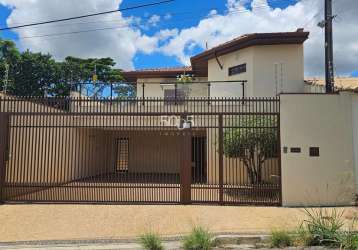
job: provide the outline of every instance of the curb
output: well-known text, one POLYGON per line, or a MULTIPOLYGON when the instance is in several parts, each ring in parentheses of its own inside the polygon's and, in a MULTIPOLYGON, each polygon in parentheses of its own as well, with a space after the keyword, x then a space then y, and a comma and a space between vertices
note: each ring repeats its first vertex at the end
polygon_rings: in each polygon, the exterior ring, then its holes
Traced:
MULTIPOLYGON (((29 241, 5 242, 0 242, 0 247, 11 246, 18 246, 22 245, 31 246, 57 245, 89 244, 121 244, 119 243, 128 244, 139 243, 139 237, 129 238, 105 239, 83 239, 61 240, 51 240, 29 241)), ((270 236, 266 234, 241 234, 229 233, 221 234, 223 233, 214 234, 214 240, 220 242, 220 244, 254 244, 258 243, 267 242, 270 236)), ((170 242, 181 241, 184 236, 182 235, 176 235, 172 236, 164 236, 160 238, 165 242, 170 242)))

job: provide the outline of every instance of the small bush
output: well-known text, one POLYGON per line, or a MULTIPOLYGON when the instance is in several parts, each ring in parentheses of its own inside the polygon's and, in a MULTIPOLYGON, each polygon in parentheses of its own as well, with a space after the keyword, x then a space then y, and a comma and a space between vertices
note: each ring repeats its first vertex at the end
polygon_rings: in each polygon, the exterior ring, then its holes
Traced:
POLYGON ((347 250, 357 250, 358 248, 358 234, 353 232, 345 232, 347 233, 342 233, 341 240, 341 248, 347 250))
POLYGON ((200 227, 195 227, 189 235, 185 237, 183 242, 183 246, 185 250, 209 250, 213 249, 214 245, 214 243, 211 233, 206 230, 200 227))
POLYGON ((340 246, 340 240, 341 230, 344 224, 343 219, 343 212, 339 212, 335 209, 331 210, 325 209, 304 209, 305 212, 308 218, 303 222, 302 228, 307 231, 308 238, 310 239, 309 245, 314 246, 340 246))
POLYGON ((162 242, 160 238, 157 234, 153 233, 147 233, 143 235, 142 235, 140 239, 140 242, 144 250, 163 250, 164 248, 162 244, 162 242))
POLYGON ((310 232, 302 225, 297 229, 297 230, 295 233, 295 240, 294 245, 301 246, 312 246, 314 239, 310 232))
POLYGON ((279 231, 272 231, 271 237, 270 239, 271 247, 276 247, 280 248, 292 246, 293 244, 293 239, 291 235, 286 231, 282 230, 277 230, 279 231))

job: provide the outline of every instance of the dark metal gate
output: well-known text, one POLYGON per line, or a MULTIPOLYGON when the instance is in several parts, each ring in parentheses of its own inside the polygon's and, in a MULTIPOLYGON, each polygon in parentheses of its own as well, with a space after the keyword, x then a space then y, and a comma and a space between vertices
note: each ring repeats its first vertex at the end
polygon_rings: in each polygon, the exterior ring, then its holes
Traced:
POLYGON ((0 101, 0 170, 1 200, 6 202, 121 203, 180 203, 184 204, 197 203, 263 205, 281 205, 281 193, 279 131, 279 100, 275 98, 233 99, 189 99, 175 104, 162 99, 107 100, 61 99, 47 99, 8 97, 0 101))

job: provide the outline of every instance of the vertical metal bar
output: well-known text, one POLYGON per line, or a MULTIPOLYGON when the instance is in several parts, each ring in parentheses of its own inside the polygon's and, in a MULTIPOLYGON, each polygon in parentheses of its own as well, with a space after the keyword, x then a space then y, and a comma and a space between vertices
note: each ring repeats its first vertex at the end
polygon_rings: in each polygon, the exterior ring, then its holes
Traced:
POLYGON ((8 150, 8 143, 9 123, 9 115, 6 113, 1 113, 0 111, 0 201, 1 203, 4 199, 4 191, 5 177, 6 165, 8 150))
POLYGON ((219 125, 219 136, 218 134, 219 140, 218 138, 219 147, 218 152, 219 150, 219 201, 222 206, 223 204, 223 115, 219 115, 219 121, 218 119, 219 125))
MULTIPOLYGON (((278 143, 277 147, 278 147, 277 151, 278 155, 279 173, 280 174, 279 183, 280 187, 279 188, 279 205, 282 206, 282 174, 281 157, 281 138, 280 121, 280 112, 278 116, 277 114, 277 125, 276 123, 277 129, 278 143)), ((280 105, 280 101, 279 100, 277 104, 280 105)), ((279 108, 280 110, 280 107, 279 108)))
POLYGON ((174 87, 175 85, 174 95, 175 101, 175 105, 177 105, 178 104, 177 99, 177 91, 178 85, 176 82, 175 84, 174 87))
POLYGON ((143 82, 142 87, 142 104, 144 107, 145 103, 145 85, 143 82))
POLYGON ((212 83, 208 82, 208 97, 207 95, 208 101, 208 105, 210 105, 211 91, 211 84, 212 83))
POLYGON ((110 83, 110 92, 111 98, 110 105, 112 105, 113 95, 113 83, 110 83))
POLYGON ((244 100, 245 96, 245 83, 247 82, 243 81, 242 81, 241 85, 242 83, 242 97, 244 100))
POLYGON ((181 191, 181 203, 184 204, 190 204, 191 202, 191 131, 188 130, 183 132, 182 138, 181 153, 181 164, 180 171, 181 191))

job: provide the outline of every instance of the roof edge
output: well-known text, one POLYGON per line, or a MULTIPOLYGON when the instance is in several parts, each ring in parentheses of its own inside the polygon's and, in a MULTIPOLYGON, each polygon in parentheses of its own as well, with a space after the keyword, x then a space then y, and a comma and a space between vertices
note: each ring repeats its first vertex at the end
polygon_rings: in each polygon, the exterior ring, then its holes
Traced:
POLYGON ((302 29, 298 29, 297 31, 293 32, 264 33, 255 33, 244 35, 240 37, 219 45, 194 56, 190 59, 193 66, 195 62, 207 60, 214 58, 217 56, 221 56, 237 50, 253 46, 264 45, 292 44, 301 44, 305 42, 308 38, 310 33, 306 32, 302 29))

